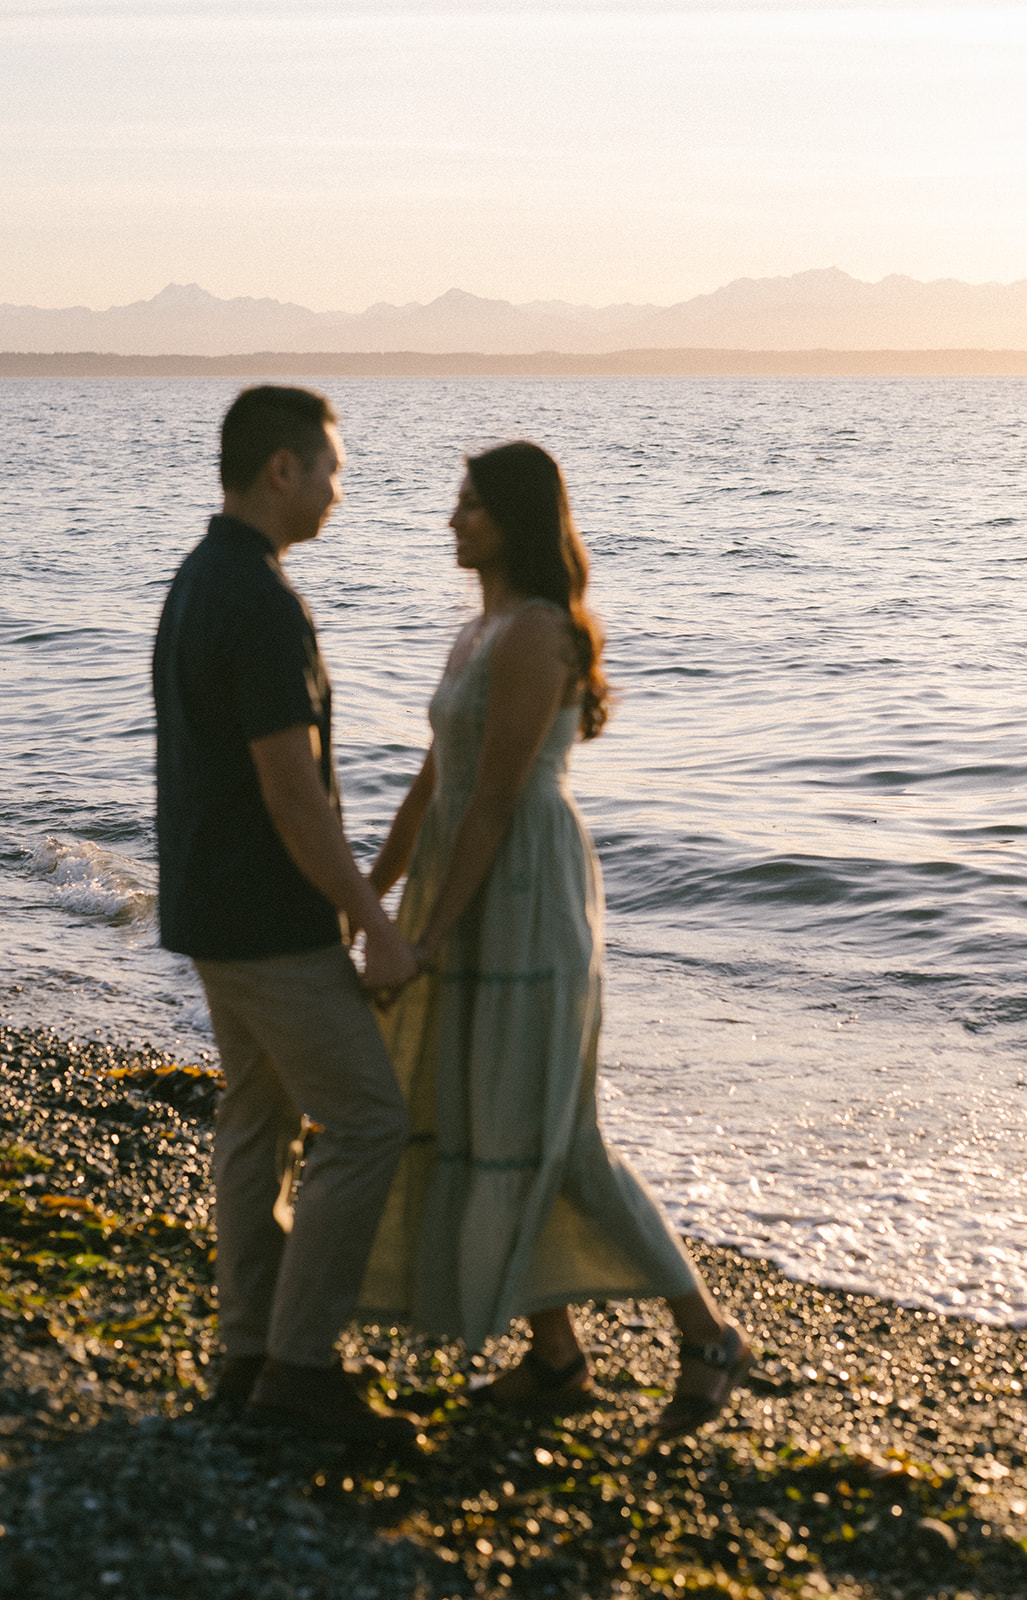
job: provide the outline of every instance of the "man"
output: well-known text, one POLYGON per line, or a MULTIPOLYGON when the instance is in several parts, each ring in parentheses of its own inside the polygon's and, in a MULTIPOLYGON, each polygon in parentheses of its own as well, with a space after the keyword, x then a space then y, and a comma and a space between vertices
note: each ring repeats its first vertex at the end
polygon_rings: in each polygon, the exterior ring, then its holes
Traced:
POLYGON ((397 988, 414 974, 415 962, 353 860, 341 823, 331 747, 330 685, 308 610, 283 573, 279 559, 290 546, 315 539, 337 501, 344 457, 333 412, 324 397, 301 389, 263 386, 242 392, 225 416, 220 446, 224 509, 178 571, 165 602, 155 646, 161 939, 166 948, 191 956, 204 983, 226 1083, 217 1118, 215 1143, 220 1331, 227 1351, 218 1394, 257 1413, 342 1441, 401 1441, 417 1433, 412 1419, 374 1410, 355 1394, 332 1350, 340 1329, 356 1302, 365 1262, 408 1129, 404 1104, 364 992, 345 946, 339 918, 366 935, 366 985, 377 990, 397 988), (291 1232, 284 1234, 273 1219, 284 1150, 299 1130, 302 1113, 320 1125, 306 1162, 291 1232))

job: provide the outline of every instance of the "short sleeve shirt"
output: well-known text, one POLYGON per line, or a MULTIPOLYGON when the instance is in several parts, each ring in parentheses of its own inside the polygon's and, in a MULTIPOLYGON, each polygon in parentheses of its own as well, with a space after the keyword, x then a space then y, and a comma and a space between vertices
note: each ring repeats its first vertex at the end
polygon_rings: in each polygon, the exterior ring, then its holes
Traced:
POLYGON ((284 575, 271 542, 258 530, 229 516, 214 516, 206 536, 181 565, 165 600, 154 649, 153 678, 157 718, 157 803, 161 943, 197 959, 232 960, 302 952, 341 941, 338 911, 299 871, 284 848, 263 802, 249 742, 296 725, 314 725, 320 735, 321 771, 329 797, 338 806, 331 747, 331 688, 308 609, 284 575))

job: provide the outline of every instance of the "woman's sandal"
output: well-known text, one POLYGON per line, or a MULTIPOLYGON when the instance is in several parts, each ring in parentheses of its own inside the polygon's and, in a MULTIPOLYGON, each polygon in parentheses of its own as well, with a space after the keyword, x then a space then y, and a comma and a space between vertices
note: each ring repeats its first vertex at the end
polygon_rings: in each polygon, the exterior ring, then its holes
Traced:
POLYGON ((729 1400, 734 1389, 744 1376, 753 1360, 753 1353, 736 1326, 728 1324, 719 1343, 701 1344, 681 1343, 678 1349, 681 1361, 695 1361, 723 1375, 723 1380, 712 1395, 683 1391, 680 1382, 674 1396, 663 1411, 655 1426, 655 1437, 668 1438, 691 1433, 717 1417, 729 1400))
POLYGON ((499 1409, 522 1414, 551 1414, 583 1408, 591 1396, 591 1378, 585 1353, 580 1352, 563 1367, 552 1367, 530 1347, 518 1366, 501 1373, 496 1378, 469 1388, 467 1398, 474 1405, 491 1405, 499 1409), (503 1379, 524 1373, 529 1381, 518 1395, 508 1397, 503 1394, 503 1379))

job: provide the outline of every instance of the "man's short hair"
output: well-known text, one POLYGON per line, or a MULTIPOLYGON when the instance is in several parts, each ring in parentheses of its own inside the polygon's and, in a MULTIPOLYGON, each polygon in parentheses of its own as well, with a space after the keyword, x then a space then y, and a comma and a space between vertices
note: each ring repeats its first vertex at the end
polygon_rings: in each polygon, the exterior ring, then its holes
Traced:
POLYGON ((311 466, 324 444, 324 428, 337 422, 336 413, 327 399, 319 393, 296 387, 264 385, 242 391, 225 415, 221 430, 220 473, 222 487, 227 491, 244 492, 251 488, 270 457, 281 448, 291 451, 307 466, 311 466))

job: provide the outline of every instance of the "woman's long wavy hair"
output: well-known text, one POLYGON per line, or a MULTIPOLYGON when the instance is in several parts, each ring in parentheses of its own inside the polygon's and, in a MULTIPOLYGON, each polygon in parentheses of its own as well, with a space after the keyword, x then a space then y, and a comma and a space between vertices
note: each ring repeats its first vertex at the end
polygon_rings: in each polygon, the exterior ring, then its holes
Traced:
POLYGON ((580 725, 583 740, 599 735, 607 718, 610 690, 601 667, 603 633, 596 619, 583 604, 589 569, 586 551, 572 518, 566 490, 558 464, 540 447, 527 441, 513 441, 466 460, 476 494, 503 534, 506 575, 515 592, 552 601, 568 613, 578 659, 582 692, 580 725))

